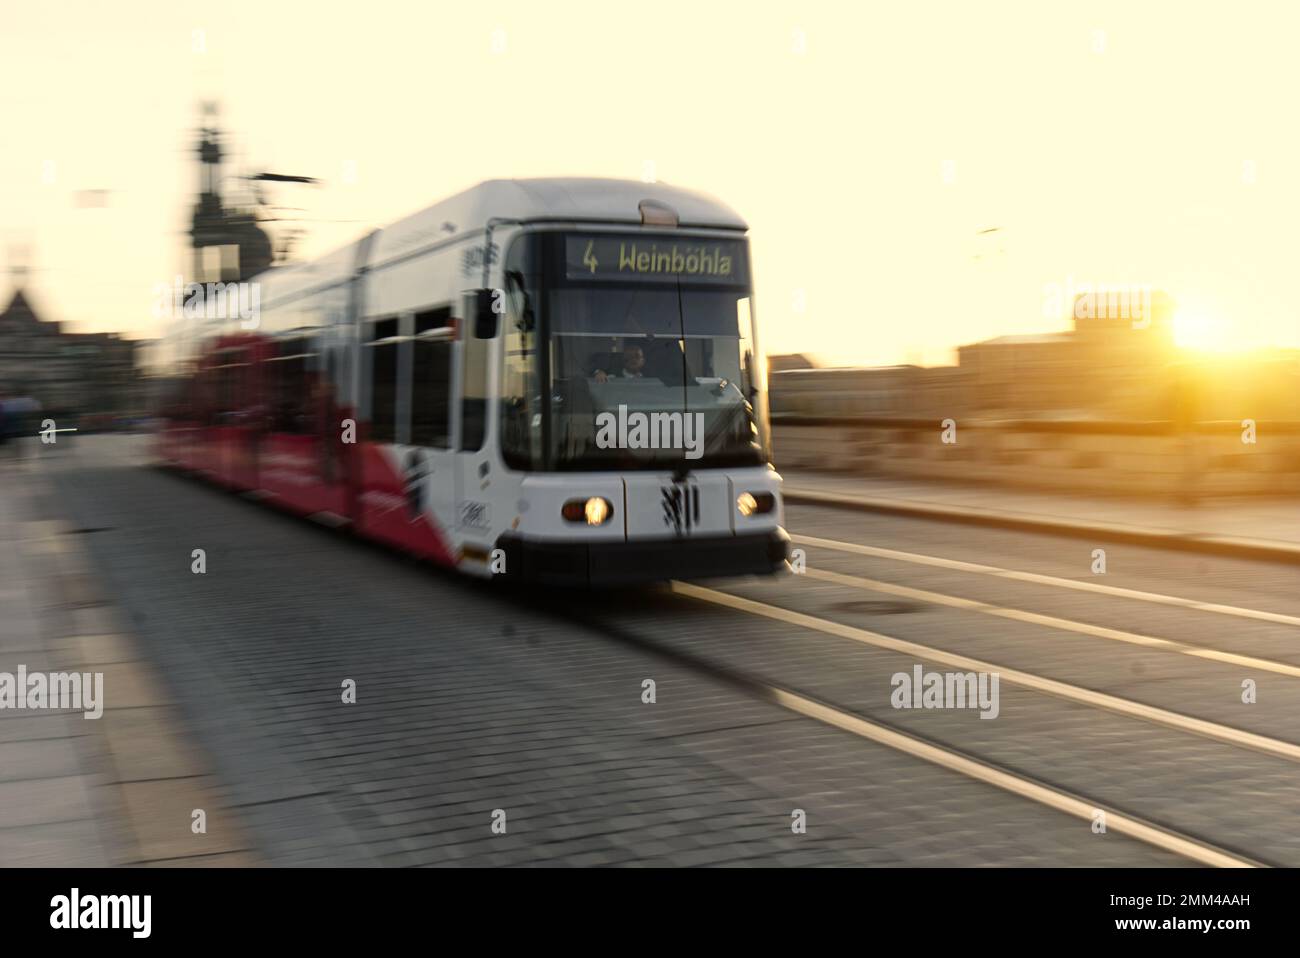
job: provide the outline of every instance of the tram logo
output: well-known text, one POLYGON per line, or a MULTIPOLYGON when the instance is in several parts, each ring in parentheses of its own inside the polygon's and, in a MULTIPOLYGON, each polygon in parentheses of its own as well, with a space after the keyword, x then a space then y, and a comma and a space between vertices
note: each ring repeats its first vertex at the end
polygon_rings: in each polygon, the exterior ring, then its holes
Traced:
POLYGON ((671 525, 678 536, 688 535, 694 526, 698 525, 700 518, 700 498, 698 486, 679 484, 661 487, 662 503, 665 525, 671 525))
POLYGON ((479 529, 488 529, 488 507, 486 503, 471 501, 467 501, 461 504, 460 515, 461 525, 468 528, 479 529))
POLYGON ((462 262, 461 271, 462 275, 469 275, 482 270, 485 265, 490 266, 495 264, 499 257, 499 246, 494 242, 487 248, 475 246, 465 250, 462 255, 462 262))

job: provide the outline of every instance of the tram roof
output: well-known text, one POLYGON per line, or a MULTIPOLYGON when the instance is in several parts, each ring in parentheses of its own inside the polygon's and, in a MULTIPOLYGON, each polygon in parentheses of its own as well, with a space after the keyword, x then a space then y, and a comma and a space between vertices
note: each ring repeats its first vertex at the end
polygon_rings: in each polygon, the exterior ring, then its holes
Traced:
POLYGON ((708 194, 667 184, 608 178, 532 178, 528 179, 496 179, 482 182, 394 225, 391 230, 415 221, 460 216, 457 226, 463 229, 481 228, 490 217, 592 221, 613 221, 637 224, 641 221, 639 205, 645 199, 668 205, 678 213, 680 226, 746 229, 747 223, 730 207, 708 194))
POLYGON ((677 214, 680 227, 699 227, 747 230, 747 223, 727 205, 704 193, 659 183, 599 178, 531 178, 487 180, 382 229, 372 254, 372 262, 380 262, 420 245, 484 228, 491 218, 641 224, 640 202, 647 199, 668 206, 677 214))
MULTIPOLYGON (((640 203, 646 199, 668 206, 677 214, 679 227, 747 230, 747 223, 730 207, 708 194, 666 184, 606 178, 532 178, 487 180, 376 231, 366 262, 371 266, 484 228, 490 219, 625 223, 638 226, 641 222, 640 203)), ((306 263, 292 264, 271 270, 259 277, 269 288, 269 299, 277 299, 287 293, 345 279, 355 268, 360 239, 306 263)))

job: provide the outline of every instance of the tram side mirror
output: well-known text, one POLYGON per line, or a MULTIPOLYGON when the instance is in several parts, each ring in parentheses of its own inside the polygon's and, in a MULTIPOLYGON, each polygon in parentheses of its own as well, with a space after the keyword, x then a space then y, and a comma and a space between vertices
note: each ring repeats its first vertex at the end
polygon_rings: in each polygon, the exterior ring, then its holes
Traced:
POLYGON ((476 339, 491 339, 496 336, 498 327, 498 316, 494 309, 495 297, 493 289, 477 289, 474 295, 474 311, 473 334, 476 339))

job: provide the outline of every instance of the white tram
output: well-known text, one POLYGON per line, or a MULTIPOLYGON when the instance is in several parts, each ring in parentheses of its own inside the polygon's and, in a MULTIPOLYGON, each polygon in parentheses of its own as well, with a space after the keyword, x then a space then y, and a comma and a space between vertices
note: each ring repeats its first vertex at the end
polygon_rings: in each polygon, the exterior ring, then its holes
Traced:
POLYGON ((536 179, 487 181, 312 262, 259 274, 261 314, 255 321, 200 320, 186 328, 187 380, 166 410, 160 450, 164 459, 282 506, 474 574, 516 580, 596 585, 774 572, 785 567, 789 540, 782 528, 781 479, 769 463, 764 367, 756 338, 746 224, 734 211, 706 195, 660 184, 598 179, 536 179))

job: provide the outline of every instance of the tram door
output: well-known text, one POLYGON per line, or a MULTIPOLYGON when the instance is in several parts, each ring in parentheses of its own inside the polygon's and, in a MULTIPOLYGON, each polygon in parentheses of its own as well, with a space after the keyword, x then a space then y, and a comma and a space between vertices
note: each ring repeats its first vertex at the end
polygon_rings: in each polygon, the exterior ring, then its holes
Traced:
POLYGON ((456 334, 451 305, 441 305, 419 311, 414 316, 411 350, 409 447, 402 452, 407 481, 418 485, 420 503, 432 519, 443 539, 450 545, 455 525, 457 458, 454 448, 454 359, 456 355, 456 334))
POLYGON ((490 534, 492 526, 491 504, 494 483, 501 478, 492 475, 486 441, 488 429, 489 367, 492 341, 474 337, 473 320, 475 305, 474 297, 471 293, 464 296, 459 306, 459 351, 460 373, 456 387, 459 422, 456 486, 456 519, 458 538, 465 544, 468 555, 482 557, 479 553, 491 550, 490 534))

